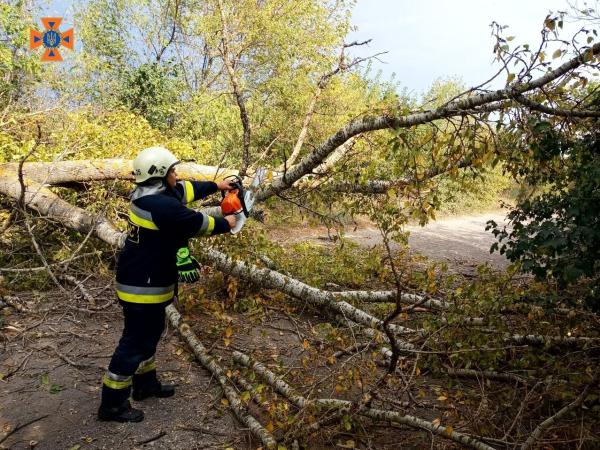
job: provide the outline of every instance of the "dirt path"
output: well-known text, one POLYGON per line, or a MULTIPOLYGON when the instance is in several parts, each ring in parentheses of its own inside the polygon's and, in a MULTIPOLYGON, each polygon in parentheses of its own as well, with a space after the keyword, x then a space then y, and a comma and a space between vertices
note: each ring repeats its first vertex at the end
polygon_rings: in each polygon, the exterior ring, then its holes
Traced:
MULTIPOLYGON (((474 215, 446 218, 430 223, 424 227, 416 225, 407 227, 410 232, 409 245, 411 252, 421 254, 433 260, 447 262, 450 268, 463 272, 470 272, 478 265, 488 263, 492 268, 503 269, 507 267, 509 262, 505 257, 497 253, 490 254, 489 250, 495 239, 489 231, 485 231, 487 220, 493 220, 498 223, 506 223, 505 211, 493 211, 474 215)), ((292 231, 288 230, 283 233, 275 232, 272 237, 280 242, 289 243, 308 241, 322 243, 330 241, 326 228, 299 228, 292 231)), ((382 243, 382 238, 379 232, 373 225, 366 222, 359 222, 359 226, 355 230, 351 229, 346 231, 345 237, 364 247, 373 247, 382 243)))
MULTIPOLYGON (((406 227, 410 231, 409 244, 411 251, 419 253, 431 259, 448 262, 451 266, 458 265, 474 266, 486 263, 497 269, 505 268, 509 264, 508 259, 496 252, 490 255, 489 248, 496 241, 490 231, 485 231, 487 220, 493 220, 498 223, 505 223, 505 213, 497 211, 488 213, 475 215, 447 218, 433 222, 424 227, 416 226, 406 227)), ((370 246, 381 244, 382 239, 378 230, 372 227, 356 229, 356 231, 347 233, 347 237, 363 246, 370 246)))
POLYGON ((112 293, 103 294, 101 300, 110 306, 100 311, 88 312, 75 309, 72 300, 53 290, 29 299, 22 293, 21 300, 35 306, 38 312, 18 312, 8 309, 1 310, 0 323, 4 323, 0 348, 0 442, 6 435, 11 435, 0 443, 0 448, 48 450, 61 449, 140 449, 149 446, 156 449, 235 448, 248 448, 249 434, 220 403, 221 393, 218 385, 208 372, 199 368, 185 346, 170 329, 162 339, 157 352, 160 375, 163 380, 176 384, 177 397, 164 399, 149 399, 135 404, 147 414, 145 420, 138 424, 121 424, 96 421, 96 412, 99 404, 100 380, 122 331, 122 315, 117 302, 111 302, 112 293), (39 420, 11 434, 11 429, 39 418, 39 420))

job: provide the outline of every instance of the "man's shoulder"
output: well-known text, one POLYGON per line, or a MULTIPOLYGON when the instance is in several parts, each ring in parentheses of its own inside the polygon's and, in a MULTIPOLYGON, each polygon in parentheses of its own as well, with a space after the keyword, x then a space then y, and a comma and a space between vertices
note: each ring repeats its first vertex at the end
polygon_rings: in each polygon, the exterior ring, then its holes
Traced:
POLYGON ((143 209, 151 211, 161 211, 165 209, 181 208, 181 203, 175 196, 162 193, 161 194, 149 195, 139 198, 133 201, 133 204, 143 209))

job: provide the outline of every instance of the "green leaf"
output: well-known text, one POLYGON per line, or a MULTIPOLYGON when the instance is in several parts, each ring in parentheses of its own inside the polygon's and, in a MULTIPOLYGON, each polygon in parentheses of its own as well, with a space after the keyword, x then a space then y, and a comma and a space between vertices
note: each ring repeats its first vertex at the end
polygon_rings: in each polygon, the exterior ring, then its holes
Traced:
POLYGON ((507 79, 507 83, 508 83, 512 82, 515 78, 515 74, 513 73, 509 73, 507 79))
POLYGON ((62 385, 56 384, 51 384, 49 391, 51 394, 55 394, 62 391, 64 389, 62 385))

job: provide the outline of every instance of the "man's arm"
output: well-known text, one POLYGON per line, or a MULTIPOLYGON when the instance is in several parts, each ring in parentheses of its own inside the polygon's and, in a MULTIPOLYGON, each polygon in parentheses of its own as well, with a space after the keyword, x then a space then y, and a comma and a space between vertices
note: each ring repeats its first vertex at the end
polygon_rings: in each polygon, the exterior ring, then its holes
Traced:
POLYGON ((198 236, 209 236, 226 233, 231 230, 231 218, 215 217, 202 212, 198 212, 188 208, 183 205, 178 203, 174 200, 159 210, 153 212, 153 219, 159 229, 163 231, 171 232, 179 236, 183 239, 187 239, 198 236))
POLYGON ((182 204, 188 204, 194 201, 202 199, 220 190, 230 190, 232 187, 230 181, 222 181, 217 183, 210 181, 178 181, 175 188, 177 190, 182 194, 182 204))

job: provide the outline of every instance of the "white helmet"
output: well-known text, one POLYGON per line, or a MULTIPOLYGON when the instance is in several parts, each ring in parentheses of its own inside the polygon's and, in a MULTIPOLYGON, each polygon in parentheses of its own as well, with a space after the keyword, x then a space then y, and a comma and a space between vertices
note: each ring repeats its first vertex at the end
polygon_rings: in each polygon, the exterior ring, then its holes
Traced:
POLYGON ((133 174, 135 178, 135 182, 139 184, 147 181, 151 179, 160 179, 166 176, 168 171, 175 165, 180 162, 168 149, 158 146, 147 148, 141 151, 133 161, 133 174))

